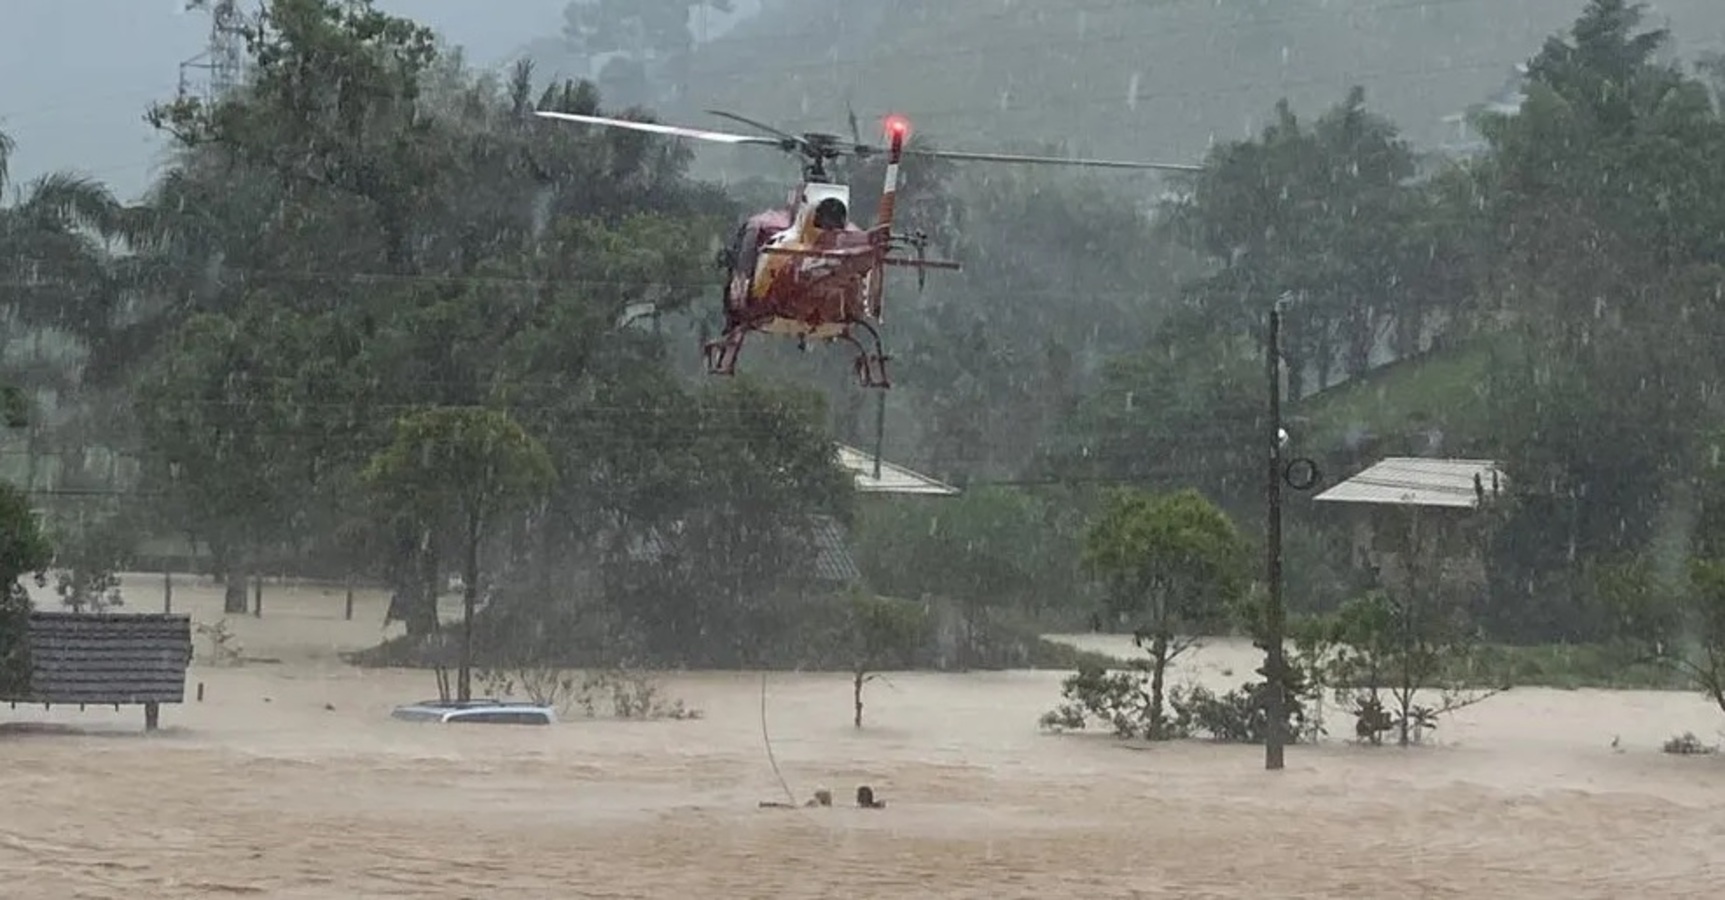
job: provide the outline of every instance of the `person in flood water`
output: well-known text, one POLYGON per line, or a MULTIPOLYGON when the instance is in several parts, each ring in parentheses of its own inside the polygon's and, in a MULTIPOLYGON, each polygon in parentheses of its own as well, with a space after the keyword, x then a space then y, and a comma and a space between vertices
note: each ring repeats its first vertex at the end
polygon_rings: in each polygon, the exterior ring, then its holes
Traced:
POLYGON ((867 785, 860 785, 856 791, 856 801, 858 806, 862 808, 879 809, 886 807, 885 801, 877 800, 871 787, 867 785))
MULTIPOLYGON (((802 807, 813 807, 817 806, 828 807, 832 806, 832 796, 830 791, 823 788, 816 790, 811 798, 803 803, 802 807)), ((760 801, 759 808, 797 808, 794 804, 775 801, 760 801)))

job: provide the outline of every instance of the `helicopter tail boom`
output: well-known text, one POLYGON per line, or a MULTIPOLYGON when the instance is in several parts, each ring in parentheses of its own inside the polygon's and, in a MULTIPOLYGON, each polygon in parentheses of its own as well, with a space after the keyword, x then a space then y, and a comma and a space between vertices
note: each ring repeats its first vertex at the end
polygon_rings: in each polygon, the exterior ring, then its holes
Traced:
POLYGON ((889 237, 894 214, 903 148, 908 126, 904 119, 897 117, 890 117, 886 123, 890 141, 882 195, 877 210, 876 227, 882 229, 889 237))
MULTIPOLYGON (((904 142, 908 131, 908 122, 901 117, 893 116, 888 119, 886 124, 889 140, 888 155, 882 194, 878 205, 873 237, 881 253, 881 262, 886 262, 885 251, 892 246, 892 229, 904 142)), ((865 308, 875 321, 882 321, 884 311, 884 279, 879 271, 868 282, 866 288, 865 308)))

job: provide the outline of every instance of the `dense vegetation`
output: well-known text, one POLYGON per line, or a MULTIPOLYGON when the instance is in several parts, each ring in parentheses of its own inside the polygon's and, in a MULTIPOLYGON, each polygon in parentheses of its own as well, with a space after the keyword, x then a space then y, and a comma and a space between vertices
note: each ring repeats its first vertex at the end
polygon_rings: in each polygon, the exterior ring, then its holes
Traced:
MULTIPOLYGON (((1283 103, 1258 137, 1215 146, 1192 182, 1155 204, 1103 175, 914 166, 899 209, 969 266, 917 295, 909 281, 894 284, 889 327, 899 382, 885 409, 888 453, 967 488, 952 501, 856 498, 831 453, 832 440, 873 446, 874 399, 850 387, 843 354, 756 344, 738 380, 692 378, 695 336, 714 319, 711 247, 756 198, 688 177, 688 148, 638 135, 547 124, 532 109, 600 110, 605 97, 588 82, 540 83, 525 63, 502 76, 475 72, 428 30, 360 3, 271 0, 250 34, 246 85, 219 98, 173 98, 149 109, 175 157, 143 202, 120 205, 97 182, 62 174, 24 185, 0 212, 5 375, 34 404, 9 475, 46 500, 69 604, 104 604, 110 571, 140 560, 209 567, 229 585, 229 611, 246 610, 249 575, 287 571, 388 584, 411 638, 377 658, 408 658, 440 647, 435 599, 456 572, 484 654, 703 666, 825 664, 868 672, 882 662, 997 664, 1036 657, 1025 623, 1076 627, 1106 603, 1118 624, 1185 608, 1186 594, 1122 605, 1123 549, 1103 564, 1093 538, 1125 483, 1197 523, 1214 510, 1229 548, 1210 614, 1251 627, 1262 424, 1259 343, 1266 308, 1284 296, 1294 443, 1333 480, 1386 453, 1429 452, 1503 460, 1513 492, 1480 537, 1487 581, 1453 598, 1471 643, 1584 642, 1617 667, 1658 646, 1690 668, 1718 631, 1724 510, 1714 339, 1725 327, 1718 245, 1725 222, 1725 118, 1716 81, 1669 65, 1626 3, 1595 0, 1533 59, 1520 114, 1480 116, 1488 148, 1472 159, 1425 160, 1355 90, 1311 121, 1283 103), (868 588, 906 603, 941 600, 934 620, 869 608, 807 563, 831 523, 846 529, 868 588), (858 616, 924 645, 906 658, 856 640, 858 616)), ((1295 495, 1289 515, 1289 600, 1317 633, 1360 635, 1358 622, 1397 614, 1351 562, 1343 523, 1295 495)), ((1184 613, 1146 632, 1167 651, 1189 634, 1184 613)), ((880 173, 861 168, 859 209, 880 173)), ((620 24, 589 21, 596 47, 620 24)))

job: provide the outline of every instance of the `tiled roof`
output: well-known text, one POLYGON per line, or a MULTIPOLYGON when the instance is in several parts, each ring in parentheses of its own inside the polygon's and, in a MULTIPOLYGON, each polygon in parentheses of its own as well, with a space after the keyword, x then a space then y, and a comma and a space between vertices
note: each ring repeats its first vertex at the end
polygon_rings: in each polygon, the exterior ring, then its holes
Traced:
MULTIPOLYGON (((829 515, 812 514, 804 517, 815 551, 813 565, 815 577, 823 581, 847 584, 860 580, 862 576, 850 552, 843 526, 829 515)), ((654 562, 669 554, 670 550, 664 536, 655 530, 651 530, 629 542, 628 556, 635 562, 654 562)))
POLYGON ((22 696, 0 697, 10 701, 48 703, 129 704, 151 702, 182 703, 186 671, 193 651, 189 617, 182 615, 154 614, 85 614, 51 611, 31 611, 29 618, 29 652, 32 671, 31 683, 22 696))
POLYGON ((830 516, 814 515, 810 517, 812 537, 816 547, 815 569, 816 577, 823 581, 847 584, 862 580, 862 575, 849 550, 847 537, 841 524, 830 516))

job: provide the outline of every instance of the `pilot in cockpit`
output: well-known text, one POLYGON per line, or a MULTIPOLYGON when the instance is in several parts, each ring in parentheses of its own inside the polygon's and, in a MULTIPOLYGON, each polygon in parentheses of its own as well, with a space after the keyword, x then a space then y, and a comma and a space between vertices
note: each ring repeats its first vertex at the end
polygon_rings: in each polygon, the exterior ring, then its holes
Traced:
POLYGON ((813 213, 813 223, 816 228, 828 231, 843 231, 847 224, 847 211, 846 206, 840 199, 830 197, 821 201, 817 204, 813 213))

